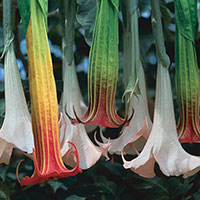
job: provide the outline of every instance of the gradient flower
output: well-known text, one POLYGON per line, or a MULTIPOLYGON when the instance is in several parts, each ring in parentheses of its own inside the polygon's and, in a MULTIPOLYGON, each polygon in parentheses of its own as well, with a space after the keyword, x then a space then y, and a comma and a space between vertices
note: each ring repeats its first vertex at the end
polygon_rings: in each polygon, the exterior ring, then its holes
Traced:
MULTIPOLYGON (((151 130, 152 124, 152 123, 149 116, 147 103, 146 96, 145 78, 142 64, 140 62, 139 75, 140 75, 139 80, 139 86, 141 94, 136 96, 134 95, 131 97, 129 107, 129 115, 132 111, 132 108, 134 108, 134 113, 133 117, 130 122, 129 126, 125 127, 122 133, 119 138, 112 140, 110 140, 111 146, 109 150, 110 154, 117 153, 121 153, 122 151, 130 154, 135 154, 136 149, 139 151, 142 149, 149 134, 151 130), (133 143, 136 148, 135 150, 133 148, 133 144, 129 144, 129 143, 133 143), (123 148, 127 145, 129 145, 125 149, 123 148)), ((109 141, 101 134, 102 139, 104 143, 109 141)))
POLYGON ((12 33, 11 21, 12 15, 12 3, 10 0, 9 2, 4 0, 3 2, 4 12, 4 35, 5 45, 4 49, 5 57, 4 61, 5 79, 5 118, 2 126, 0 130, 0 144, 1 148, 0 153, 1 157, 0 158, 0 162, 9 163, 10 158, 13 148, 14 147, 20 149, 20 150, 28 153, 32 153, 32 148, 34 147, 33 138, 30 115, 28 109, 26 102, 18 68, 14 51, 13 41, 14 37, 12 33))
MULTIPOLYGON (((72 170, 66 169, 61 157, 59 136, 58 113, 58 107, 55 83, 53 74, 53 70, 46 29, 46 21, 48 5, 48 1, 30 1, 30 20, 26 35, 28 57, 30 86, 31 108, 32 125, 34 136, 35 149, 33 152, 33 156, 35 169, 32 176, 23 178, 21 181, 18 179, 21 185, 39 184, 54 178, 62 178, 75 175, 81 171, 79 168, 79 159, 76 147, 73 145, 75 149, 68 152, 68 156, 71 153, 75 155, 77 162, 75 167, 72 170)), ((17 174, 18 176, 18 169, 17 174)))
POLYGON ((193 156, 184 151, 180 144, 178 140, 176 129, 171 88, 171 84, 169 75, 168 70, 169 63, 169 59, 165 52, 164 40, 163 36, 161 18, 160 8, 159 1, 155 0, 151 0, 152 14, 152 21, 153 31, 155 39, 156 45, 156 50, 158 62, 157 75, 156 92, 156 96, 154 114, 154 118, 152 130, 148 139, 142 151, 139 156, 131 161, 126 161, 122 155, 123 160, 125 168, 131 168, 135 172, 142 176, 147 177, 151 177, 155 176, 154 167, 156 161, 164 174, 168 176, 172 175, 178 176, 182 174, 186 177, 190 176, 200 170, 200 157, 193 156))
POLYGON ((177 135, 174 114, 170 80, 167 68, 164 68, 159 62, 158 67, 157 78, 155 107, 154 114, 154 120, 152 130, 148 139, 142 151, 139 156, 131 161, 126 161, 122 155, 124 165, 123 165, 126 169, 129 168, 140 175, 144 177, 150 178, 155 176, 154 169, 155 162, 157 162, 162 172, 167 176, 178 176, 182 174, 186 177, 191 176, 200 170, 200 157, 193 156, 184 151, 181 146, 178 140, 177 135))
POLYGON ((115 110, 115 95, 117 82, 118 72, 118 0, 97 0, 97 12, 93 36, 92 44, 89 57, 88 85, 88 94, 89 104, 88 109, 84 116, 80 119, 74 109, 76 119, 74 119, 68 115, 68 116, 73 124, 81 123, 86 124, 94 124, 102 126, 111 127, 117 127, 124 124, 128 125, 127 116, 124 120, 118 116, 115 110))
MULTIPOLYGON (((109 150, 110 153, 121 153, 124 147, 128 144, 128 145, 124 152, 133 154, 131 152, 132 150, 135 155, 135 151, 133 151, 133 147, 139 150, 141 150, 145 143, 144 137, 147 139, 151 129, 152 125, 149 115, 147 101, 145 79, 144 72, 142 64, 140 58, 138 26, 137 1, 122 1, 122 7, 124 22, 124 73, 126 88, 124 95, 128 109, 128 113, 130 116, 134 107, 134 113, 133 117, 130 122, 129 126, 125 127, 122 133, 118 139, 110 140, 111 146, 109 150), (129 144, 134 142, 136 144, 129 144), (134 141, 139 140, 136 142, 134 141)), ((102 136, 103 141, 106 142, 107 140, 102 136)))
POLYGON ((195 48, 195 42, 194 40, 197 22, 197 1, 184 0, 176 0, 175 3, 176 25, 176 50, 175 54, 176 58, 176 84, 178 100, 180 113, 180 117, 179 122, 177 128, 180 142, 200 142, 200 128, 199 105, 199 78, 197 60, 195 48))

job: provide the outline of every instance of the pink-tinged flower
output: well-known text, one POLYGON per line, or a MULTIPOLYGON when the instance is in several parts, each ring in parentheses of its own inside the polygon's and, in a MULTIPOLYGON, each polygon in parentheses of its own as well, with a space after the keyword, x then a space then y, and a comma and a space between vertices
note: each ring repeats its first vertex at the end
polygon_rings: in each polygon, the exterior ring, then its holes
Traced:
POLYGON ((127 115, 125 119, 119 117, 115 110, 115 95, 117 83, 118 73, 118 0, 97 0, 97 11, 92 43, 89 58, 88 85, 88 99, 89 103, 88 110, 82 118, 79 118, 77 113, 74 111, 76 119, 74 119, 68 115, 68 116, 73 124, 81 123, 91 125, 97 125, 109 127, 118 127, 122 125, 128 125, 129 121, 127 115))
MULTIPOLYGON (((30 20, 26 35, 28 57, 29 71, 30 94, 31 102, 31 115, 34 137, 35 149, 33 149, 33 157, 35 169, 33 175, 30 177, 24 177, 21 181, 18 179, 21 185, 41 184, 46 181, 56 178, 63 178, 75 175, 81 171, 79 168, 79 159, 77 149, 73 143, 74 150, 69 151, 68 155, 71 153, 75 155, 77 162, 75 167, 70 170, 66 168, 61 157, 60 146, 60 140, 58 120, 58 106, 57 99, 55 82, 53 74, 53 67, 49 48, 45 22, 47 17, 43 11, 43 9, 47 10, 48 7, 45 0, 42 5, 37 1, 30 1, 30 9, 31 13, 30 20)), ((18 168, 17 170, 17 176, 18 178, 18 168)))
POLYGON ((154 118, 152 130, 148 139, 142 151, 139 156, 131 161, 126 161, 122 155, 125 169, 129 168, 140 175, 144 177, 150 178, 155 176, 154 169, 155 162, 157 162, 161 170, 165 175, 170 176, 178 176, 182 174, 186 177, 191 176, 195 173, 200 170, 200 157, 193 156, 184 151, 180 144, 178 140, 175 121, 172 96, 170 79, 168 69, 164 67, 158 62, 157 82, 156 87, 156 98, 155 103, 154 118))
POLYGON ((79 124, 75 125, 71 124, 71 122, 65 114, 66 111, 70 116, 74 116, 73 107, 74 107, 78 115, 82 115, 82 111, 80 103, 82 98, 78 82, 77 76, 75 71, 74 60, 70 65, 66 62, 65 66, 64 75, 64 86, 63 91, 62 102, 63 120, 61 121, 62 125, 62 129, 61 132, 62 136, 61 141, 61 155, 64 156, 63 159, 66 164, 72 166, 76 163, 76 158, 72 155, 71 159, 66 159, 67 155, 71 148, 68 142, 69 141, 75 144, 78 150, 80 162, 79 165, 81 169, 87 169, 94 165, 98 161, 101 156, 101 152, 98 147, 95 146, 90 140, 88 136, 85 128, 83 124, 79 124))
POLYGON ((199 104, 199 80, 198 67, 195 46, 195 36, 197 20, 197 2, 188 0, 185 1, 181 0, 176 0, 175 3, 176 25, 176 50, 175 54, 176 78, 176 88, 180 113, 180 116, 177 128, 178 133, 180 142, 200 142, 200 127, 199 104))

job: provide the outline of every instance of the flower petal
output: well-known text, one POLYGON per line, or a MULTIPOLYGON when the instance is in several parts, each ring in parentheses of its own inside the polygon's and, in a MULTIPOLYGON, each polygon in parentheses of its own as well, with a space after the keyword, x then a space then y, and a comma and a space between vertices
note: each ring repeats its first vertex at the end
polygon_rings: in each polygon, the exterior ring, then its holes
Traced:
MULTIPOLYGON (((140 173, 140 175, 146 177, 147 172, 142 170, 144 167, 149 166, 149 162, 153 162, 152 159, 157 162, 161 170, 165 175, 170 176, 178 176, 184 173, 184 177, 190 176, 200 170, 200 157, 190 155, 182 149, 177 137, 173 106, 173 103, 171 89, 171 85, 169 76, 168 69, 163 67, 161 64, 158 64, 157 82, 156 89, 156 97, 154 117, 154 121, 153 125, 152 130, 145 146, 139 156, 131 161, 124 161, 124 168, 130 168, 137 173, 140 173)), ((155 166, 151 164, 148 170, 152 171, 155 166)))
POLYGON ((34 146, 30 115, 28 109, 21 81, 14 51, 13 43, 11 43, 9 48, 5 56, 5 101, 6 106, 5 117, 2 127, 0 131, 0 137, 12 144, 19 149, 28 153, 32 153, 32 150, 34 146))

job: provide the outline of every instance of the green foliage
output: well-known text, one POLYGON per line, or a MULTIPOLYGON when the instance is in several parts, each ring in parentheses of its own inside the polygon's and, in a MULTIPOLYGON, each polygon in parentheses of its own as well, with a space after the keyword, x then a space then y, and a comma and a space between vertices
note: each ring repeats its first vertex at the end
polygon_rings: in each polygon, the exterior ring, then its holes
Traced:
POLYGON ((18 4, 21 17, 22 27, 23 25, 24 33, 26 34, 29 23, 30 17, 30 0, 18 0, 18 4))
POLYGON ((77 13, 77 20, 83 28, 84 28, 85 32, 84 36, 86 41, 89 46, 91 46, 92 40, 92 38, 94 26, 96 14, 96 1, 92 0, 77 0, 77 6, 78 4, 77 13))

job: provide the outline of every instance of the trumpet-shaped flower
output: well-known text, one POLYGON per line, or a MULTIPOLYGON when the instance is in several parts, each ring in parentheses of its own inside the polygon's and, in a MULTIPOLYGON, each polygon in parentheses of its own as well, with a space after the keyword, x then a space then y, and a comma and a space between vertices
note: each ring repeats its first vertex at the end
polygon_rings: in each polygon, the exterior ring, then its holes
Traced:
MULTIPOLYGON (((132 111, 132 108, 134 108, 134 113, 133 117, 130 122, 129 126, 125 127, 122 134, 121 134, 119 138, 112 140, 110 140, 111 146, 109 150, 110 153, 120 153, 124 150, 123 149, 127 144, 135 142, 136 149, 141 150, 145 142, 145 138, 141 138, 139 143, 135 140, 137 140, 142 136, 143 136, 147 139, 149 134, 151 130, 152 124, 149 116, 147 103, 146 96, 145 78, 142 64, 140 63, 141 64, 139 70, 139 86, 141 94, 137 95, 138 96, 133 95, 130 100, 129 111, 129 115, 132 111)), ((106 138, 101 134, 101 136, 104 142, 107 142, 106 138)), ((128 153, 126 150, 124 151, 128 153)))
POLYGON ((5 117, 2 127, 0 131, 0 137, 10 143, 14 144, 15 147, 19 148, 19 149, 28 153, 32 153, 32 148, 34 147, 32 130, 31 123, 30 115, 28 109, 21 82, 17 64, 15 56, 14 51, 13 43, 12 42, 5 56, 5 101, 6 106, 5 117))
POLYGON ((200 170, 200 157, 193 156, 184 151, 181 146, 178 140, 176 129, 173 107, 173 102, 172 98, 170 78, 169 79, 168 69, 163 67, 160 63, 158 66, 156 92, 156 97, 154 115, 154 120, 152 130, 148 139, 142 151, 139 156, 131 161, 127 161, 123 158, 125 168, 131 168, 135 172, 142 176, 147 177, 151 177, 155 176, 154 169, 154 165, 156 161, 164 174, 168 176, 172 175, 178 176, 182 174, 186 177, 190 176, 200 170))
MULTIPOLYGON (((149 115, 147 103, 145 80, 144 72, 142 64, 140 60, 139 42, 138 31, 138 22, 137 5, 133 6, 132 4, 136 4, 136 1, 124 1, 122 5, 124 13, 123 12, 124 20, 124 58, 125 64, 124 69, 125 83, 127 86, 124 96, 125 96, 127 105, 129 108, 129 115, 131 115, 132 109, 134 107, 134 113, 133 117, 130 122, 129 126, 125 127, 120 137, 114 140, 110 140, 111 146, 109 150, 110 153, 120 153, 127 144, 135 141, 139 138, 141 139, 135 143, 136 149, 141 150, 145 142, 145 139, 139 137, 143 136, 147 138, 150 132, 152 125, 149 115), (133 93, 139 93, 134 95, 133 93), (139 84, 137 83, 139 79, 139 84)), ((107 140, 102 136, 104 142, 107 140)))
POLYGON ((46 30, 45 18, 46 16, 43 9, 47 10, 47 6, 46 2, 30 1, 30 12, 31 10, 30 20, 26 35, 29 70, 30 88, 32 125, 33 129, 35 148, 33 152, 33 156, 35 169, 33 175, 30 177, 24 177, 21 181, 18 179, 21 185, 39 184, 54 178, 62 178, 75 175, 81 171, 79 168, 79 159, 76 147, 73 145, 75 149, 68 152, 68 156, 71 153, 75 155, 77 162, 75 167, 70 170, 65 167, 61 157, 59 136, 58 113, 58 107, 55 83, 53 75, 53 70, 46 30), (42 5, 38 4, 42 2, 42 5))
POLYGON ((176 24, 176 61, 176 84, 178 100, 180 113, 180 117, 179 122, 177 128, 180 142, 200 142, 200 128, 199 105, 199 77, 198 72, 197 59, 195 49, 195 43, 194 38, 196 29, 197 19, 197 2, 188 0, 187 1, 177 0, 175 2, 176 24))
POLYGON ((158 61, 157 75, 156 90, 156 96, 154 114, 153 126, 149 137, 142 151, 139 156, 131 161, 126 161, 122 155, 123 160, 125 168, 131 168, 135 172, 145 177, 151 177, 155 176, 154 167, 156 161, 164 174, 168 176, 173 175, 178 176, 182 174, 186 177, 190 176, 200 170, 200 157, 193 156, 184 151, 179 142, 177 136, 172 97, 171 84, 168 70, 169 62, 169 58, 165 52, 164 39, 162 29, 161 17, 159 1, 155 0, 151 0, 152 10, 152 19, 153 31, 155 39, 156 49, 158 61))
POLYGON ((11 18, 11 11, 12 3, 10 2, 4 1, 4 30, 6 33, 4 34, 5 44, 5 58, 4 62, 5 78, 5 118, 2 126, 0 130, 0 137, 1 151, 0 149, 1 155, 0 162, 4 162, 4 163, 8 164, 9 162, 13 147, 17 148, 23 151, 28 153, 32 153, 32 148, 34 147, 33 138, 30 115, 28 109, 26 102, 18 68, 14 51, 13 40, 14 39, 9 37, 9 33, 13 38, 12 31, 10 22, 11 18))
MULTIPOLYGON (((73 166, 76 161, 73 157, 73 159, 66 159, 67 153, 69 150, 70 152, 71 147, 67 141, 69 141, 75 144, 79 152, 80 164, 79 164, 81 169, 85 169, 89 168, 95 164, 99 159, 101 155, 100 151, 90 140, 85 129, 84 125, 82 124, 73 125, 66 115, 64 113, 63 119, 66 126, 62 128, 64 128, 64 136, 62 137, 61 146, 61 153, 62 157, 64 154, 64 160, 67 165, 73 166)), ((77 114, 82 114, 82 112, 80 104, 80 96, 81 94, 75 70, 74 61, 73 61, 71 65, 66 64, 65 69, 64 81, 62 109, 63 109, 63 113, 67 112, 69 115, 73 116, 73 105, 76 110, 77 114)))
POLYGON ((93 36, 92 44, 89 57, 88 85, 88 94, 89 104, 88 109, 84 116, 80 119, 75 111, 76 120, 68 115, 73 124, 81 123, 86 124, 93 124, 110 127, 117 127, 124 124, 128 125, 127 116, 124 120, 118 116, 115 110, 115 95, 117 82, 118 72, 118 0, 97 0, 97 12, 93 36))
POLYGON ((89 168, 96 163, 96 161, 100 158, 101 154, 100 150, 91 142, 88 136, 84 125, 80 124, 76 125, 72 125, 70 119, 65 115, 65 111, 72 116, 74 115, 73 106, 74 106, 78 115, 82 114, 82 110, 86 108, 87 109, 86 105, 84 103, 79 86, 77 77, 75 69, 73 54, 73 44, 75 27, 74 27, 76 12, 76 7, 75 0, 71 2, 65 2, 63 6, 64 11, 62 16, 65 20, 64 29, 64 35, 62 40, 63 48, 63 76, 64 84, 62 97, 61 101, 62 109, 62 116, 60 133, 61 137, 61 154, 65 163, 70 166, 74 166, 76 162, 76 158, 73 156, 67 157, 68 153, 71 149, 71 147, 67 141, 73 142, 76 146, 78 150, 80 159, 80 163, 79 164, 80 168, 85 169, 89 168))

